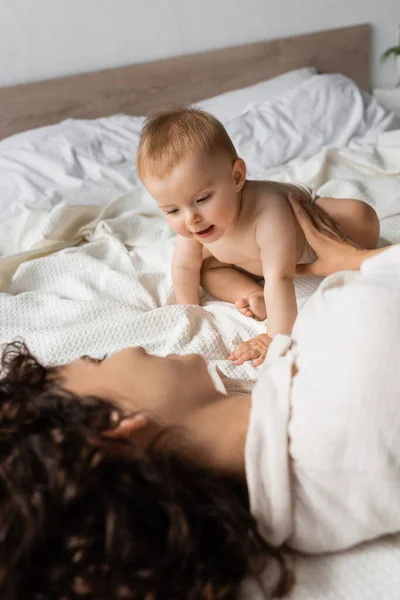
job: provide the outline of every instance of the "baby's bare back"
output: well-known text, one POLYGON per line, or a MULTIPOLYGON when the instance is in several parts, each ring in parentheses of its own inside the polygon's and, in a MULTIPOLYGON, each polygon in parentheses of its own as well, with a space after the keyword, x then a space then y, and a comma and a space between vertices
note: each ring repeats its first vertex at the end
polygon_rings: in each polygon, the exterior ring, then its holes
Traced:
MULTIPOLYGON (((296 262, 300 262, 305 246, 305 237, 291 211, 288 211, 288 195, 291 191, 297 195, 308 193, 297 186, 269 181, 246 181, 242 194, 241 208, 237 222, 231 231, 227 231, 221 239, 213 243, 204 245, 208 252, 221 263, 235 266, 251 274, 262 277, 263 271, 260 253, 260 246, 257 240, 257 227, 262 223, 270 222, 271 230, 271 246, 275 245, 277 241, 274 237, 274 223, 278 224, 276 229, 284 230, 286 221, 288 232, 293 231, 293 222, 295 226, 296 248, 296 262)), ((275 249, 271 247, 271 254, 275 249)))

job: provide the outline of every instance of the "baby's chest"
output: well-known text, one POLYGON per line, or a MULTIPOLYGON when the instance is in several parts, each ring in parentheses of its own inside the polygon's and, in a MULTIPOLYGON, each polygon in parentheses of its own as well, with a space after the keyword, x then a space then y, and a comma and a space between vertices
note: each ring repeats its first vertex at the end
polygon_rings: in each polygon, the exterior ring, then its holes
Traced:
POLYGON ((235 238, 222 239, 206 247, 217 260, 223 263, 232 264, 256 275, 262 275, 260 255, 260 251, 255 239, 254 235, 249 235, 244 232, 235 238))

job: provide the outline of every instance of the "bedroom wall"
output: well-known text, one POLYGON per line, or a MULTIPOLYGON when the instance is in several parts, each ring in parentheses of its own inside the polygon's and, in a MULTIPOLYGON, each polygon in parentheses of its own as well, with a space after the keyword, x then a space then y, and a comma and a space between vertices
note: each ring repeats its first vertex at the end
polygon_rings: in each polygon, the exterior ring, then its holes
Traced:
POLYGON ((127 64, 198 51, 326 29, 366 22, 373 24, 373 47, 372 78, 374 86, 391 86, 395 79, 394 63, 380 66, 379 57, 382 51, 397 42, 397 25, 400 21, 399 0, 393 0, 289 0, 197 0, 0 0, 0 86, 10 85, 127 64))

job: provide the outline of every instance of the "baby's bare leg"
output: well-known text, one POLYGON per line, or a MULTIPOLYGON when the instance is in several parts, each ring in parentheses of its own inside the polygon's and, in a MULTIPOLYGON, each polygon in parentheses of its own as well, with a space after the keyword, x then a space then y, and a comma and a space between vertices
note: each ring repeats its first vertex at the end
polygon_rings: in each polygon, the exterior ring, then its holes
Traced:
POLYGON ((372 207, 361 200, 325 197, 317 199, 316 203, 322 208, 334 219, 335 219, 343 231, 353 240, 365 248, 370 249, 376 248, 379 239, 380 227, 379 221, 376 213, 372 207))
POLYGON ((256 282, 251 276, 238 270, 232 266, 220 262, 213 257, 204 260, 201 272, 201 284, 204 289, 217 298, 234 304, 244 315, 261 320, 266 319, 266 314, 263 287, 256 282))

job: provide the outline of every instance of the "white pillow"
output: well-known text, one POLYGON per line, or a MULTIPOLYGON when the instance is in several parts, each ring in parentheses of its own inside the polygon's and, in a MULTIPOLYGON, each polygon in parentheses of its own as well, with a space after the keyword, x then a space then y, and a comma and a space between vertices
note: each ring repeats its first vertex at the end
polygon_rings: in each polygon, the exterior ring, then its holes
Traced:
POLYGON ((315 67, 306 67, 301 69, 290 71, 274 78, 259 83, 251 86, 235 90, 210 98, 195 103, 195 105, 211 113, 222 121, 227 121, 240 115, 248 108, 249 104, 260 104, 280 94, 296 87, 311 78, 317 73, 315 67))
POLYGON ((323 148, 332 147, 344 147, 350 144, 359 146, 376 143, 381 133, 400 127, 400 119, 392 112, 380 106, 375 99, 360 90, 353 81, 340 74, 316 75, 295 88, 257 105, 253 104, 242 114, 225 123, 227 131, 231 138, 239 155, 246 161, 248 177, 258 179, 269 178, 267 170, 284 164, 295 159, 307 159, 323 148))

